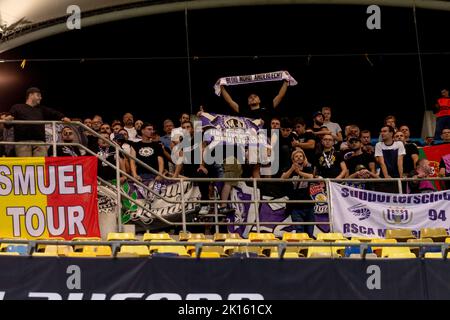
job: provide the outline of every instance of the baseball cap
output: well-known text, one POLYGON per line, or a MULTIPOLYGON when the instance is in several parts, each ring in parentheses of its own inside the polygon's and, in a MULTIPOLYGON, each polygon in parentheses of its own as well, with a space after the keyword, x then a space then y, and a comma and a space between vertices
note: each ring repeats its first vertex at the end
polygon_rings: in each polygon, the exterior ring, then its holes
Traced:
POLYGON ((317 111, 313 113, 313 118, 314 118, 318 115, 322 115, 324 114, 320 111, 317 111))
POLYGON ((26 94, 27 96, 33 93, 41 93, 41 90, 39 88, 35 87, 31 87, 27 89, 26 94))
POLYGON ((367 169, 366 168, 363 164, 360 164, 356 166, 355 171, 359 171, 363 169, 367 169))

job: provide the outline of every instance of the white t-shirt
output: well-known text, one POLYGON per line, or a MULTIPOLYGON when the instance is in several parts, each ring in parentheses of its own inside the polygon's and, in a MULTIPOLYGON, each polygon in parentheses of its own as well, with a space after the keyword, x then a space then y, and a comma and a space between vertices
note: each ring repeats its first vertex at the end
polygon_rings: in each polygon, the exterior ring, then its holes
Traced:
POLYGON ((137 132, 135 128, 135 127, 130 128, 124 127, 124 128, 128 133, 128 139, 131 141, 137 142, 141 140, 136 138, 137 136, 137 132))
POLYGON ((327 127, 332 133, 333 135, 337 135, 339 133, 337 132, 342 132, 342 130, 339 124, 338 123, 330 122, 324 122, 323 125, 327 127))
MULTIPOLYGON (((403 143, 399 141, 394 141, 391 145, 387 145, 383 142, 378 142, 375 147, 375 157, 383 157, 389 174, 391 177, 395 178, 399 177, 398 168, 398 157, 407 154, 403 143)), ((382 177, 383 177, 382 172, 380 172, 382 177)))

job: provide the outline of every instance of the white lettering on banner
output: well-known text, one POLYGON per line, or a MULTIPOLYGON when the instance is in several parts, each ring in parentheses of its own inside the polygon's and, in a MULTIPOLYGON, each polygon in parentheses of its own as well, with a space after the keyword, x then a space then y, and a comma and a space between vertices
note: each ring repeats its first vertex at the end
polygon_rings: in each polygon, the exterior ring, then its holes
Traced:
POLYGON ((25 216, 25 226, 29 234, 34 237, 39 237, 44 233, 45 229, 45 218, 44 214, 40 208, 35 206, 29 208, 25 216), (35 215, 37 218, 37 226, 36 228, 34 227, 33 218, 35 215))
MULTIPOLYGON (((264 295, 257 293, 230 293, 226 298, 221 296, 220 294, 214 293, 204 294, 190 293, 186 295, 185 300, 197 300, 200 296, 202 299, 215 298, 212 300, 264 300, 264 295), (194 298, 190 299, 188 297, 194 298)), ((117 293, 111 295, 110 300, 140 299, 142 299, 148 294, 145 300, 181 300, 183 299, 181 295, 176 293, 151 293, 153 294, 143 293, 132 293, 129 292, 125 293, 117 293)), ((54 292, 28 292, 28 298, 39 298, 51 300, 62 300, 63 298, 62 294, 54 292)), ((66 300, 82 300, 85 294, 82 291, 77 293, 69 293, 66 300)), ((92 293, 90 299, 91 300, 107 300, 107 293, 92 293)), ((3 300, 8 293, 4 291, 0 291, 0 300, 3 300)))
POLYGON ((22 166, 12 166, 12 173, 9 168, 5 166, 0 166, 0 195, 5 196, 14 191, 14 195, 36 195, 36 191, 40 193, 44 195, 50 195, 54 193, 57 187, 60 191, 60 194, 81 194, 92 193, 92 186, 84 183, 83 165, 53 166, 47 166, 48 174, 45 174, 46 166, 40 165, 27 165, 24 173, 22 166), (76 181, 73 180, 76 175, 76 181), (46 180, 48 175, 49 181, 46 180), (38 190, 36 190, 37 184, 38 190))
POLYGON ((8 216, 12 216, 13 220, 13 233, 14 237, 20 237, 21 235, 20 220, 20 216, 25 214, 25 208, 23 207, 8 207, 6 211, 6 215, 8 216))
MULTIPOLYGON (((51 194, 55 192, 56 186, 56 180, 55 167, 51 165, 48 169, 48 176, 49 180, 48 182, 48 186, 45 185, 45 183, 44 179, 38 179, 38 189, 42 191, 45 194, 51 194)), ((45 176, 44 169, 46 169, 42 166, 38 166, 37 169, 37 175, 40 176, 44 177, 45 176)))
POLYGON ((30 194, 32 195, 36 195, 36 188, 34 180, 34 166, 25 166, 25 174, 24 174, 21 166, 13 166, 14 186, 14 195, 26 195, 30 194))
POLYGON ((66 217, 67 215, 68 233, 69 235, 73 235, 77 234, 75 230, 77 229, 80 236, 88 234, 83 224, 83 220, 85 216, 84 210, 82 206, 54 207, 47 206, 44 213, 41 208, 34 206, 25 211, 25 207, 6 207, 6 215, 12 217, 13 231, 13 235, 16 237, 20 237, 22 233, 20 225, 20 217, 25 215, 25 227, 27 233, 34 237, 42 236, 47 226, 50 236, 58 236, 62 234, 61 229, 63 232, 66 228, 66 217), (58 212, 58 229, 55 228, 56 223, 54 219, 54 214, 55 207, 58 212), (37 219, 37 227, 33 222, 33 218, 35 215, 37 219))
POLYGON ((90 185, 84 185, 83 176, 83 166, 79 165, 76 165, 76 169, 77 185, 76 183, 77 189, 77 194, 91 194, 92 192, 92 186, 90 185))
POLYGON ((10 169, 6 166, 0 166, 0 196, 6 196, 10 194, 12 189, 12 184, 11 180, 6 177, 6 175, 10 175, 11 174, 10 169))
POLYGON ((397 194, 385 193, 363 190, 342 185, 332 182, 330 185, 330 192, 333 203, 332 214, 333 228, 334 232, 342 232, 346 237, 357 236, 384 237, 387 229, 393 229, 404 228, 411 229, 415 235, 419 235, 422 228, 450 228, 450 221, 446 218, 450 212, 450 191, 445 191, 429 193, 413 194, 397 194))
POLYGON ((74 181, 72 176, 66 175, 69 173, 73 172, 73 166, 67 165, 69 166, 59 166, 58 169, 58 174, 60 178, 60 189, 59 187, 60 194, 72 194, 76 193, 74 187, 71 187, 67 186, 67 183, 71 183, 74 181))

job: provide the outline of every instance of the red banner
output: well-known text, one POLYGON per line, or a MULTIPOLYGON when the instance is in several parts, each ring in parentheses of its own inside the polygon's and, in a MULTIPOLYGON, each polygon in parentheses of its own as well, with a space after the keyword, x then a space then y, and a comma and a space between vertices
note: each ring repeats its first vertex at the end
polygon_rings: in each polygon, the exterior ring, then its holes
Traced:
POLYGON ((100 237, 98 218, 97 182, 97 157, 50 157, 42 158, 36 157, 34 158, 0 158, 0 237, 19 237, 31 239, 59 237, 69 240, 75 237, 100 237))

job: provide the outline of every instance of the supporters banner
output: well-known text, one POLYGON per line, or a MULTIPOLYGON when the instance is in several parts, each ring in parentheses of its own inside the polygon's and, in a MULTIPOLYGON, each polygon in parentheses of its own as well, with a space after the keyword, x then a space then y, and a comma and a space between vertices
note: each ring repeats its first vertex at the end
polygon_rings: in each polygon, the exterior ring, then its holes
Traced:
POLYGON ((218 114, 202 112, 199 117, 202 125, 202 129, 204 133, 204 141, 211 143, 211 147, 220 144, 236 145, 234 144, 245 145, 251 144, 256 145, 259 143, 267 144, 267 135, 258 135, 258 133, 262 127, 261 121, 249 118, 243 117, 218 114))
MULTIPOLYGON (((180 201, 182 192, 180 183, 168 181, 143 180, 142 182, 149 188, 147 189, 135 183, 127 183, 122 186, 123 191, 125 192, 133 199, 143 207, 138 206, 134 202, 127 199, 122 199, 122 222, 127 223, 131 221, 146 230, 155 230, 170 226, 157 218, 159 217, 171 222, 181 222, 183 209, 180 201)), ((184 201, 198 201, 202 198, 198 187, 191 182, 183 182, 184 201)), ((195 203, 184 203, 185 209, 188 220, 195 211, 195 203)))
POLYGON ((0 237, 18 237, 30 239, 56 237, 61 237, 68 240, 83 236, 96 237, 100 236, 98 220, 97 193, 97 157, 31 157, 29 158, 0 158, 0 237))
MULTIPOLYGON (((424 147, 419 149, 419 159, 425 158, 429 160, 429 166, 435 170, 429 177, 437 177, 439 170, 439 165, 442 157, 445 155, 450 153, 450 144, 441 144, 443 145, 430 146, 424 147)), ((436 183, 436 181, 432 181, 435 186, 438 190, 441 190, 441 186, 440 183, 436 183)))
POLYGON ((450 225, 450 191, 444 191, 431 193, 409 194, 399 194, 385 193, 363 190, 342 185, 331 182, 330 188, 333 206, 332 209, 332 219, 333 231, 342 233, 348 237, 354 236, 367 237, 385 237, 386 229, 412 229, 414 234, 419 238, 420 228, 442 228, 449 229, 450 225))

